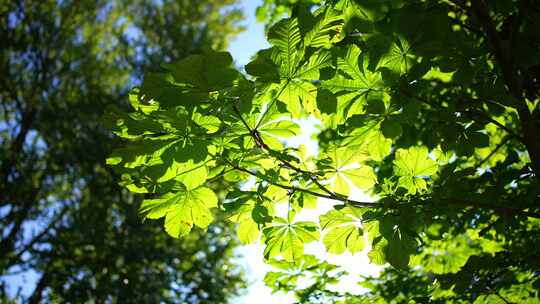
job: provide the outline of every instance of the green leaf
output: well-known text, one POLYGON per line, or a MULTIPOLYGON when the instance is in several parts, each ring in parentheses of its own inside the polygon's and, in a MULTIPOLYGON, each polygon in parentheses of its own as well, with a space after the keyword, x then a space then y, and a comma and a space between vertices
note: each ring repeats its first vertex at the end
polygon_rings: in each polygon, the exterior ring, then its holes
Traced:
POLYGON ((303 256, 304 244, 310 242, 319 240, 320 235, 316 223, 310 222, 300 222, 292 223, 280 218, 276 218, 272 226, 268 227, 263 230, 266 240, 266 247, 264 251, 264 255, 266 259, 275 258, 281 256, 284 260, 294 262, 299 260, 303 256))
POLYGON ((367 104, 365 109, 367 113, 372 114, 384 114, 386 111, 386 107, 383 100, 379 99, 370 99, 367 103, 367 104))
POLYGON ((328 114, 332 114, 336 113, 337 109, 337 104, 338 102, 336 96, 329 91, 329 90, 321 88, 319 88, 316 99, 317 107, 321 112, 322 113, 328 114))
POLYGON ((401 231, 396 231, 393 236, 393 237, 388 240, 388 245, 386 249, 386 258, 391 265, 397 268, 405 268, 408 266, 410 258, 409 259, 410 254, 414 253, 417 245, 416 240, 408 234, 401 231))
POLYGON ((362 232, 361 228, 350 225, 345 227, 337 227, 330 230, 325 236, 323 240, 324 243, 328 252, 335 254, 339 254, 343 253, 347 248, 352 254, 356 253, 360 251, 364 248, 364 241, 362 232))
POLYGON ((423 191, 427 189, 426 181, 422 178, 434 175, 437 171, 438 167, 436 162, 428 157, 428 148, 421 146, 417 147, 412 147, 408 149, 398 149, 396 153, 396 157, 394 161, 394 171, 396 175, 400 177, 398 183, 402 187, 408 189, 409 194, 414 194, 418 191, 423 191))
POLYGON ((393 118, 389 117, 384 120, 381 124, 381 130, 383 134, 386 138, 395 138, 401 136, 402 132, 402 128, 400 122, 393 118))
POLYGON ((286 104, 288 110, 294 118, 298 118, 303 116, 306 114, 312 114, 318 111, 316 105, 316 101, 317 89, 312 83, 300 80, 292 80, 287 83, 285 88, 282 92, 278 99, 286 104))
POLYGON ((285 72, 283 74, 289 79, 295 72, 299 60, 298 47, 301 41, 300 30, 298 26, 298 22, 296 18, 290 18, 288 19, 283 19, 270 28, 268 35, 268 41, 278 49, 280 54, 282 66, 285 72))
POLYGON ((384 265, 386 262, 386 248, 388 244, 386 240, 383 238, 379 238, 379 240, 373 244, 372 248, 368 253, 368 257, 371 263, 378 265, 384 265))
POLYGON ((213 218, 210 208, 217 207, 217 196, 210 188, 200 187, 195 189, 174 193, 166 194, 157 199, 150 199, 144 200, 139 211, 146 218, 157 219, 165 216, 165 229, 169 235, 177 238, 190 232, 191 228, 195 225, 201 228, 205 228, 212 222, 213 218))
POLYGON ((271 59, 266 57, 264 53, 260 52, 259 53, 256 58, 245 66, 245 69, 247 73, 258 78, 258 80, 265 82, 270 82, 279 83, 280 79, 279 68, 271 59))
POLYGON ((323 242, 328 252, 335 254, 340 254, 348 250, 353 254, 362 250, 365 244, 362 229, 360 228, 361 222, 361 216, 362 212, 358 208, 350 207, 346 207, 339 210, 332 210, 325 214, 320 216, 320 221, 322 229, 329 230, 323 238, 323 242))
POLYGON ((346 77, 338 74, 332 79, 321 82, 323 87, 324 87, 335 93, 343 91, 352 91, 364 95, 372 91, 378 91, 382 90, 383 85, 381 73, 376 71, 371 71, 368 69, 369 61, 366 56, 362 56, 359 48, 355 44, 349 46, 345 54, 337 58, 337 66, 339 71, 343 72, 346 77))
POLYGON ((232 87, 234 81, 239 75, 237 71, 230 67, 232 63, 232 58, 230 54, 226 52, 220 52, 210 51, 202 55, 192 55, 182 60, 169 64, 163 66, 169 70, 177 83, 182 83, 194 86, 198 90, 208 92, 215 91, 229 87, 232 87))
POLYGON ((340 30, 342 26, 343 22, 340 12, 329 8, 322 13, 317 16, 312 28, 308 31, 306 33, 304 37, 304 45, 307 47, 312 47, 316 48, 329 47, 333 36, 337 34, 340 30))
POLYGON ((213 133, 217 131, 218 131, 222 124, 221 120, 218 118, 214 116, 208 115, 204 115, 200 113, 195 113, 192 117, 194 123, 201 127, 205 129, 207 133, 213 133))
POLYGON ((188 168, 190 169, 185 169, 181 172, 177 172, 175 179, 183 184, 189 191, 203 185, 207 178, 208 172, 207 168, 202 164, 193 164, 190 160, 184 168, 188 168))
POLYGON ((325 176, 326 179, 332 179, 330 190, 334 191, 343 195, 348 195, 350 189, 348 185, 349 180, 357 187, 364 189, 372 187, 376 182, 376 176, 371 168, 365 165, 358 168, 358 162, 364 158, 364 155, 357 150, 357 147, 351 146, 353 147, 345 146, 343 147, 331 146, 327 152, 331 162, 329 165, 332 170, 328 171, 325 176))
POLYGON ((300 128, 298 124, 292 121, 288 120, 280 120, 278 121, 273 121, 262 125, 258 128, 259 132, 283 138, 286 138, 299 135, 300 133, 300 128))
POLYGON ((225 209, 230 215, 228 219, 239 224, 237 229, 237 234, 239 239, 242 244, 248 244, 256 242, 259 238, 260 232, 259 226, 271 222, 273 211, 273 206, 269 203, 258 203, 247 197, 251 196, 247 193, 234 194, 239 196, 238 198, 234 197, 235 200, 224 204, 225 209))
POLYGON ((239 240, 242 244, 249 244, 254 243, 259 240, 260 231, 257 223, 253 221, 247 220, 240 222, 240 223, 237 228, 237 233, 239 240))
POLYGON ((307 80, 319 80, 320 76, 320 70, 327 67, 331 66, 331 53, 327 51, 322 50, 318 51, 309 57, 309 60, 304 64, 299 67, 297 72, 293 76, 293 77, 302 79, 307 80))
POLYGON ((415 62, 415 57, 412 53, 411 46, 406 39, 402 37, 397 37, 390 46, 390 50, 381 58, 381 66, 387 67, 394 72, 400 75, 406 74, 411 68, 415 62))

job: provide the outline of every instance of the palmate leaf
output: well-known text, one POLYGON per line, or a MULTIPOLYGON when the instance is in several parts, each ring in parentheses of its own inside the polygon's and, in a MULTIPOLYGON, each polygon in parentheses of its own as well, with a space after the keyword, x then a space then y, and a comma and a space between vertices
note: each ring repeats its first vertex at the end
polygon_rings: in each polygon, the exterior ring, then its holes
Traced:
POLYGON ((346 195, 349 193, 350 189, 348 182, 349 181, 356 187, 365 190, 370 188, 377 182, 377 178, 372 168, 366 165, 362 165, 358 168, 358 162, 366 158, 356 147, 350 147, 346 146, 342 147, 333 146, 327 151, 332 161, 330 167, 333 169, 325 175, 325 178, 331 179, 330 189, 338 193, 346 195))
POLYGON ((222 124, 221 120, 218 118, 214 116, 210 115, 203 115, 200 113, 195 113, 192 117, 193 122, 200 127, 206 130, 206 133, 213 133, 219 130, 222 124))
POLYGON ((388 52, 384 54, 380 61, 380 66, 385 67, 400 75, 407 73, 411 69, 415 62, 415 57, 412 52, 412 47, 406 39, 402 37, 397 37, 392 43, 388 52))
POLYGON ((208 170, 204 163, 195 163, 191 160, 187 161, 189 162, 181 163, 173 161, 173 164, 167 167, 167 169, 163 175, 156 181, 160 182, 164 182, 173 179, 180 182, 184 185, 189 189, 193 189, 201 185, 207 180, 208 170))
POLYGON ((217 207, 217 197, 211 189, 204 187, 200 187, 193 189, 188 189, 175 193, 168 193, 157 199, 150 199, 144 200, 141 206, 140 211, 145 218, 156 219, 165 217, 165 230, 170 235, 177 238, 190 232, 193 225, 197 226, 204 229, 212 222, 213 218, 210 208, 217 207))
POLYGON ((459 271, 464 264, 468 261, 470 257, 482 251, 479 248, 474 246, 470 246, 470 244, 475 242, 466 235, 459 235, 457 236, 452 236, 452 240, 449 240, 448 237, 431 242, 430 247, 424 249, 422 253, 412 258, 413 262, 420 263, 428 270, 436 274, 454 273, 459 271))
POLYGON ((310 275, 320 275, 330 271, 335 270, 337 266, 324 262, 319 261, 314 255, 304 255, 294 262, 288 262, 288 261, 272 259, 267 262, 269 264, 280 271, 272 271, 267 273, 263 281, 276 292, 286 286, 294 289, 299 279, 306 278, 310 275))
POLYGON ((394 138, 398 137, 402 134, 402 130, 401 123, 396 119, 391 117, 387 117, 381 124, 381 130, 383 134, 386 138, 394 138))
POLYGON ((356 187, 360 189, 366 190, 372 188, 377 181, 377 178, 372 168, 365 165, 359 168, 345 168, 339 169, 332 174, 327 175, 333 178, 330 189, 338 193, 346 195, 350 193, 349 181, 356 187))
POLYGON ((380 219, 379 229, 387 244, 385 247, 385 258, 391 265, 397 268, 405 268, 409 265, 410 256, 416 252, 417 246, 417 242, 415 237, 405 225, 409 225, 411 223, 400 223, 398 218, 391 216, 380 219))
POLYGON ((299 67, 297 72, 292 76, 295 78, 299 78, 305 80, 319 80, 320 76, 320 70, 327 67, 331 67, 332 61, 331 52, 323 50, 319 50, 309 57, 309 60, 304 64, 299 67))
POLYGON ((288 80, 283 82, 284 87, 282 92, 278 99, 286 104, 290 113, 296 118, 311 114, 317 116, 321 115, 316 103, 317 94, 317 87, 310 81, 313 80, 319 79, 320 75, 320 70, 331 65, 331 57, 329 52, 323 51, 319 51, 312 55, 307 62, 297 68, 288 80))
POLYGON ((168 181, 174 179, 184 183, 186 187, 193 188, 199 186, 206 180, 207 170, 206 166, 209 162, 209 157, 207 154, 207 150, 210 146, 208 141, 204 140, 195 139, 191 140, 180 140, 175 142, 156 159, 154 163, 146 163, 147 167, 143 171, 145 175, 148 179, 157 181, 159 183, 168 181))
POLYGON ((371 263, 378 265, 383 265, 387 262, 386 251, 386 250, 388 243, 385 238, 380 238, 376 240, 371 249, 368 253, 368 257, 371 263))
POLYGON ((277 121, 272 121, 268 123, 263 124, 258 128, 259 132, 283 138, 286 138, 299 135, 300 133, 300 126, 296 123, 292 121, 288 120, 281 120, 277 121))
POLYGON ((370 158, 376 161, 381 161, 390 154, 391 146, 392 141, 388 139, 380 132, 374 132, 367 138, 368 142, 365 146, 367 150, 367 154, 371 157, 370 158))
POLYGON ((395 232, 393 237, 388 240, 388 245, 386 249, 386 258, 389 263, 393 266, 397 268, 406 268, 409 264, 410 259, 410 255, 415 251, 417 245, 416 241, 413 237, 406 233, 400 232, 395 232))
POLYGON ((348 250, 353 254, 362 250, 365 244, 363 235, 363 231, 361 228, 361 216, 363 212, 358 208, 350 207, 346 207, 339 210, 332 210, 325 214, 320 216, 320 223, 323 230, 329 230, 323 238, 323 242, 328 252, 335 254, 340 254, 348 250))
POLYGON ((270 29, 268 36, 269 40, 274 47, 273 49, 259 52, 254 60, 246 66, 246 71, 252 75, 257 77, 258 81, 269 83, 276 82, 275 70, 270 62, 275 66, 279 66, 279 74, 280 84, 273 87, 281 93, 277 98, 286 105, 288 111, 296 118, 311 114, 319 116, 320 114, 316 104, 317 87, 311 82, 320 78, 320 70, 330 66, 332 59, 329 52, 322 50, 316 52, 304 61, 304 51, 301 45, 302 37, 301 37, 297 19, 295 18, 290 18, 280 22, 270 29))
POLYGON ((136 168, 153 164, 158 164, 162 163, 161 159, 161 155, 176 144, 178 140, 164 139, 166 140, 154 139, 156 140, 150 139, 146 140, 142 140, 134 143, 127 147, 114 150, 111 155, 107 160, 107 164, 114 165, 119 165, 126 168, 136 168))
POLYGON ((319 240, 319 230, 317 224, 313 222, 300 222, 292 223, 284 219, 276 218, 271 226, 267 227, 263 231, 265 238, 266 247, 264 251, 264 255, 266 259, 281 257, 286 261, 292 262, 297 261, 303 256, 304 244, 307 243, 319 240))
POLYGON ((437 171, 438 167, 436 162, 428 157, 428 148, 421 146, 419 147, 412 147, 408 149, 398 149, 396 153, 396 157, 394 161, 394 171, 396 175, 400 177, 398 183, 402 187, 408 190, 409 194, 414 194, 418 191, 425 191, 427 187, 426 181, 422 178, 434 175, 437 171))
POLYGON ((356 17, 361 19, 365 23, 372 23, 380 20, 384 18, 386 14, 389 10, 391 6, 391 2, 398 2, 396 1, 382 1, 378 0, 358 1, 352 1, 348 0, 350 1, 345 1, 346 7, 352 11, 356 17))
POLYGON ((317 89, 312 83, 301 80, 292 80, 287 82, 283 90, 278 99, 283 102, 287 105, 287 109, 295 119, 296 118, 302 117, 305 112, 312 114, 317 110, 316 103, 317 89))
POLYGON ((245 66, 245 69, 247 73, 258 78, 259 81, 266 82, 280 83, 280 78, 279 67, 268 57, 264 56, 262 52, 259 52, 258 56, 252 61, 245 66))

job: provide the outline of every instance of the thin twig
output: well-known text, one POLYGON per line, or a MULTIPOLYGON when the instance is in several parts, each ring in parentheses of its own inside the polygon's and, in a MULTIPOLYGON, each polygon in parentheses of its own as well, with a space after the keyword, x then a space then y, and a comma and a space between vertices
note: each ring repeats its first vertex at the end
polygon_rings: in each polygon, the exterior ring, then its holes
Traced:
MULTIPOLYGON (((225 160, 230 166, 237 170, 262 179, 270 184, 286 190, 296 191, 306 193, 314 196, 343 202, 356 207, 368 207, 372 208, 389 207, 389 206, 374 202, 365 202, 353 200, 340 196, 330 195, 319 193, 306 189, 298 187, 286 185, 270 181, 261 177, 260 175, 245 168, 240 167, 229 160, 225 160)), ((498 206, 483 204, 467 200, 452 198, 443 200, 450 205, 454 204, 480 209, 489 209, 506 214, 517 214, 528 217, 536 218, 540 218, 540 213, 521 210, 521 209, 505 206, 498 206)), ((425 205, 426 201, 422 200, 412 204, 415 206, 420 206, 425 205)), ((409 204, 398 204, 394 207, 398 208, 407 205, 409 204)))
POLYGON ((273 150, 264 142, 259 133, 256 129, 251 129, 247 123, 242 116, 238 109, 233 105, 233 109, 238 116, 241 121, 249 132, 253 138, 258 147, 269 152, 272 156, 278 159, 284 166, 301 174, 305 174, 309 176, 310 180, 320 189, 325 192, 329 195, 334 196, 338 196, 347 197, 336 193, 330 190, 320 183, 315 176, 318 174, 299 168, 283 158, 279 157, 279 152, 273 150))
POLYGON ((497 151, 509 141, 511 137, 509 136, 507 136, 502 139, 502 140, 481 162, 476 166, 479 167, 480 167, 490 159, 497 151))
MULTIPOLYGON (((484 119, 483 123, 484 122, 488 122, 492 123, 520 141, 520 142, 525 143, 524 139, 512 130, 480 111, 460 111, 461 113, 468 114, 469 118, 477 122, 483 122, 478 120, 484 119)), ((440 109, 446 109, 439 105, 431 103, 426 99, 420 96, 414 95, 406 90, 401 88, 400 93, 410 98, 413 98, 432 107, 440 109)))
POLYGON ((255 126, 254 130, 255 129, 257 129, 260 125, 263 120, 264 117, 277 100, 281 94, 288 85, 290 81, 290 79, 287 79, 287 80, 283 86, 278 93, 279 94, 276 94, 267 107, 259 120, 255 126))
MULTIPOLYGON (((341 201, 347 204, 350 204, 357 207, 372 207, 383 206, 375 202, 363 202, 349 199, 341 196, 329 195, 316 192, 306 189, 298 187, 286 185, 274 182, 264 179, 264 180, 270 184, 281 188, 287 190, 296 191, 306 193, 317 197, 330 199, 333 200, 341 201)), ((256 173, 244 168, 240 167, 232 162, 228 160, 225 161, 232 167, 237 170, 251 175, 257 177, 261 178, 261 176, 256 173)))
POLYGON ((471 115, 469 117, 477 122, 478 120, 474 118, 474 114, 475 115, 481 116, 481 119, 485 119, 485 121, 492 123, 508 133, 510 135, 514 137, 520 141, 520 142, 525 143, 524 139, 512 130, 502 124, 484 113, 480 111, 464 111, 463 113, 471 115))

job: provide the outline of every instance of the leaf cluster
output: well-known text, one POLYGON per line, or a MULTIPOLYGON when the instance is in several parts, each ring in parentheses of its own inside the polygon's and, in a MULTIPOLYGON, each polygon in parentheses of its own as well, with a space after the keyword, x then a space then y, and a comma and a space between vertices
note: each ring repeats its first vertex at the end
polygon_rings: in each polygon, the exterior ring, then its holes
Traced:
MULTIPOLYGON (((423 283, 425 274, 441 275, 439 286, 422 290, 432 300, 467 289, 471 297, 488 301, 501 285, 477 290, 474 283, 459 286, 462 276, 451 276, 470 267, 482 273, 483 267, 473 261, 495 255, 498 262, 515 249, 503 226, 511 226, 528 231, 521 237, 534 232, 538 214, 538 125, 530 121, 538 118, 538 95, 530 97, 519 83, 522 70, 537 65, 537 59, 519 60, 509 66, 507 55, 499 48, 504 39, 495 26, 519 12, 518 8, 463 1, 329 1, 313 10, 299 4, 288 18, 280 20, 268 29, 270 48, 259 51, 245 69, 249 77, 231 71, 229 55, 209 52, 165 67, 168 71, 157 78, 146 80, 133 98, 133 112, 115 120, 117 134, 131 140, 131 144, 109 160, 111 164, 120 165, 127 175, 127 186, 160 198, 147 200, 142 211, 150 218, 166 216, 166 230, 174 236, 186 234, 193 225, 206 228, 210 207, 223 211, 239 224, 239 239, 246 243, 261 240, 265 245, 264 257, 268 261, 304 268, 304 244, 322 240, 329 254, 366 251, 371 262, 409 271, 412 266, 423 283), (310 117, 320 121, 317 155, 309 155, 303 146, 288 145, 286 139, 299 134, 298 120, 310 117), (216 200, 204 184, 219 176, 240 188, 216 200), (332 202, 335 208, 320 217, 318 222, 295 220, 303 210, 332 202), (355 188, 375 198, 375 202, 350 199, 355 188), (188 201, 181 199, 198 189, 205 190, 188 201), (174 230, 167 228, 171 216, 179 219, 174 230), (276 211, 277 206, 286 206, 286 216, 276 211), (205 127, 205 120, 211 120, 213 128, 205 127), (212 62, 211 72, 206 69, 206 62, 212 62)), ((508 288, 530 284, 530 275, 539 269, 531 270, 518 265, 514 272, 516 278, 508 288)), ((267 276, 268 284, 286 289, 296 281, 295 277, 267 276)), ((517 35, 527 35, 534 22, 525 16, 517 35)), ((531 48, 520 43, 521 50, 532 58, 531 48)), ((538 297, 538 292, 529 288, 526 297, 538 297)))

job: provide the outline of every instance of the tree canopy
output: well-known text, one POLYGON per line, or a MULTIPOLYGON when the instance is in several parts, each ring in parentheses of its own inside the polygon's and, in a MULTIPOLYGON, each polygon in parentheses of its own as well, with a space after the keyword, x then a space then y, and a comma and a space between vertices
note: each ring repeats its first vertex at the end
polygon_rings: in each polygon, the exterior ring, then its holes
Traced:
POLYGON ((108 105, 127 109, 126 94, 131 86, 140 82, 143 70, 153 70, 158 62, 179 60, 194 52, 208 48, 223 49, 231 38, 243 28, 239 22, 244 18, 235 1, 187 1, 116 0, 10 1, 0 0, 0 35, 2 46, 0 53, 0 162, 0 302, 56 303, 73 302, 165 303, 204 302, 222 303, 241 292, 244 286, 242 270, 233 262, 233 250, 237 243, 231 236, 230 225, 223 222, 202 234, 194 234, 180 241, 159 234, 160 225, 149 223, 142 225, 138 210, 140 199, 119 186, 120 177, 103 163, 113 148, 123 144, 109 133, 99 121, 108 105), (17 282, 26 284, 20 294, 16 292, 17 282))
POLYGON ((232 68, 232 57, 226 52, 206 51, 163 66, 162 73, 145 74, 143 83, 130 93, 131 111, 113 110, 107 116, 110 129, 130 143, 112 153, 106 162, 121 171, 124 187, 147 196, 139 209, 147 219, 164 218, 164 230, 173 237, 188 237, 192 231, 204 231, 214 220, 215 210, 237 224, 238 238, 244 243, 261 241, 265 244, 264 259, 284 271, 269 273, 265 281, 275 289, 295 292, 300 302, 394 303, 409 302, 460 303, 537 303, 539 295, 540 161, 539 87, 540 65, 540 11, 533 1, 464 1, 337 0, 323 2, 316 6, 296 5, 291 15, 274 23, 266 34, 271 47, 260 51, 245 68, 247 76, 232 68), (304 245, 322 239, 329 254, 358 253, 366 248, 371 263, 389 265, 378 278, 358 280, 372 291, 362 295, 334 293, 328 285, 338 282, 343 270, 304 254, 304 245), (285 140, 301 133, 301 121, 309 116, 320 121, 317 153, 309 154, 304 146, 289 145, 285 140), (334 208, 316 221, 297 221, 294 217, 325 202, 320 197, 334 201, 334 208), (360 189, 372 196, 373 202, 351 199, 351 189, 360 189), (311 276, 313 285, 304 290, 295 285, 299 276, 311 276), (229 182, 229 188, 218 193, 213 189, 216 179, 229 182), (277 214, 276 206, 284 204, 289 212, 284 217, 277 214))

